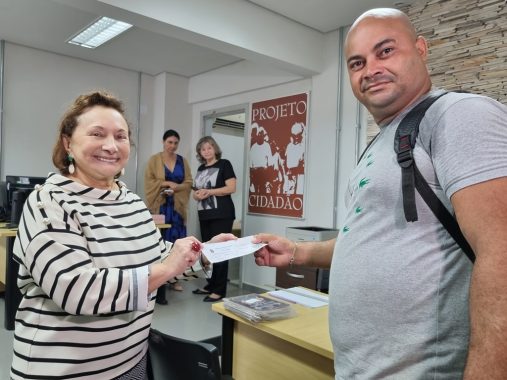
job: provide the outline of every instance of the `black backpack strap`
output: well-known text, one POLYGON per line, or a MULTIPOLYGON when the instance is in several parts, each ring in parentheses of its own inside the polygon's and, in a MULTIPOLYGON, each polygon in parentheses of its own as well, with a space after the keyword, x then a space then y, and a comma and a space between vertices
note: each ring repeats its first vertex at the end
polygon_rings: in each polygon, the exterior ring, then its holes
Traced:
POLYGON ((445 94, 445 92, 439 95, 431 95, 413 108, 403 119, 400 123, 395 134, 394 145, 394 149, 397 154, 397 159, 402 171, 402 186, 403 204, 405 217, 408 222, 413 222, 418 220, 415 198, 415 189, 414 162, 413 151, 419 131, 419 125, 427 109, 439 98, 445 94))
POLYGON ((379 132, 372 138, 365 148, 357 161, 357 164, 359 164, 359 163, 365 154, 368 149, 377 138, 379 136, 380 132, 379 132))
POLYGON ((455 218, 443 204, 430 187, 429 185, 418 169, 414 161, 415 177, 415 186, 423 199, 443 226, 453 238, 473 264, 475 261, 475 255, 472 249, 462 233, 460 228, 455 218))
POLYGON ((413 157, 412 149, 413 150, 419 129, 419 124, 428 108, 440 97, 446 93, 430 97, 426 99, 409 112, 400 123, 395 136, 395 150, 397 153, 399 163, 402 169, 402 191, 405 216, 407 221, 417 221, 417 213, 415 199, 415 188, 436 217, 465 253, 472 263, 475 261, 475 254, 463 235, 457 222, 454 217, 436 195, 418 169, 413 157))

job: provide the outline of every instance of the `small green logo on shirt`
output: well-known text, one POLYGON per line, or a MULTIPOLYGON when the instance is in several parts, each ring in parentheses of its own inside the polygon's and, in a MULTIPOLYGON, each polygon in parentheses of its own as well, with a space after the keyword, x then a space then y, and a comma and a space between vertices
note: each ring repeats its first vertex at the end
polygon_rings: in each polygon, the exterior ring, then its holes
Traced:
POLYGON ((359 188, 362 188, 370 182, 370 180, 366 178, 364 178, 360 180, 359 183, 359 188))

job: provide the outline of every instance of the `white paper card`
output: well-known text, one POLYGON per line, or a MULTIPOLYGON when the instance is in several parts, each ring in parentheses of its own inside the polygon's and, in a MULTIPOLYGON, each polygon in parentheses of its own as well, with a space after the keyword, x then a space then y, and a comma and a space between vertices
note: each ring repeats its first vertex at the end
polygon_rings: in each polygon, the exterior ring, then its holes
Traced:
POLYGON ((313 308, 319 307, 323 306, 328 305, 328 296, 324 294, 319 294, 310 291, 303 288, 297 287, 287 289, 283 290, 270 291, 268 294, 276 298, 290 302, 296 303, 305 306, 313 308))
POLYGON ((267 244, 261 243, 253 244, 252 242, 253 236, 248 236, 234 240, 217 243, 203 243, 202 252, 210 262, 215 263, 247 255, 253 253, 267 244))

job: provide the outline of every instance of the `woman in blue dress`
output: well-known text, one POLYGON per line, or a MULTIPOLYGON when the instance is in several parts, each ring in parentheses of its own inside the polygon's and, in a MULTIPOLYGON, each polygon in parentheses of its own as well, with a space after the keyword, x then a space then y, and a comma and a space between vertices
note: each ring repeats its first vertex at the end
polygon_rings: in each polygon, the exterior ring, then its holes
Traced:
MULTIPOLYGON (((146 203, 152 214, 163 214, 165 223, 172 227, 164 229, 162 234, 165 240, 172 242, 180 238, 187 236, 186 224, 188 203, 192 182, 192 176, 190 168, 186 159, 180 155, 176 153, 180 140, 178 132, 171 130, 167 130, 163 136, 163 151, 152 156, 149 160, 146 168, 144 182, 146 203)), ((174 290, 182 290, 182 286, 178 283, 171 283, 174 290)), ((158 303, 166 303, 164 294, 160 294, 158 298, 158 303)), ((166 291, 162 287, 159 293, 166 291)))

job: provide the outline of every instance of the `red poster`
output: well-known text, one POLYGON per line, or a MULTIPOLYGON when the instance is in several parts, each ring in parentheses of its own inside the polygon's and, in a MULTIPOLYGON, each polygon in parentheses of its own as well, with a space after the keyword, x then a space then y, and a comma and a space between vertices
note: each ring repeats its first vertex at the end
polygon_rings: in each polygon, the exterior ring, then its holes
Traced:
POLYGON ((250 134, 249 171, 250 176, 248 206, 248 212, 253 213, 302 218, 304 201, 306 145, 308 136, 307 123, 308 93, 290 96, 259 102, 252 104, 250 134))

